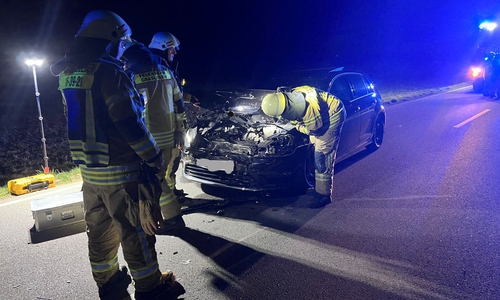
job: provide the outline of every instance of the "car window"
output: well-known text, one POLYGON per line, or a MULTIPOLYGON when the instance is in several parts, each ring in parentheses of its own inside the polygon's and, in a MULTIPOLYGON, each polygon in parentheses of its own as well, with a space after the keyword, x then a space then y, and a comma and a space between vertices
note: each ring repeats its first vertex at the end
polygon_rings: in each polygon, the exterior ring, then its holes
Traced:
POLYGON ((375 91, 374 85, 372 81, 366 77, 363 76, 363 80, 365 81, 366 88, 368 93, 371 94, 373 94, 375 91))
POLYGON ((344 102, 345 103, 349 103, 353 99, 350 84, 347 78, 348 77, 344 75, 333 79, 332 85, 331 86, 330 93, 334 95, 344 102))
POLYGON ((369 93, 367 90, 365 82, 360 74, 349 74, 349 80, 350 80, 354 90, 354 98, 359 98, 365 96, 369 93))

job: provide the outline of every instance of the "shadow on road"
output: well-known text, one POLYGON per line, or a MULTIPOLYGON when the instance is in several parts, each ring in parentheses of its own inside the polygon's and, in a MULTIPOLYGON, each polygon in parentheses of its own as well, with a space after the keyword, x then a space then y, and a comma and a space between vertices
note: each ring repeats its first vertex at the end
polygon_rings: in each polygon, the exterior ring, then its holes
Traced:
MULTIPOLYGON (((209 258, 224 270, 220 272, 209 270, 205 271, 206 275, 212 278, 212 283, 214 287, 223 292, 231 299, 311 299, 311 295, 316 299, 400 299, 397 293, 393 293, 377 287, 356 277, 355 272, 350 274, 341 268, 333 268, 329 273, 297 258, 290 259, 264 253, 247 246, 216 236, 193 229, 187 228, 177 236, 194 247, 202 254, 209 258), (266 259, 264 263, 259 264, 260 270, 244 273, 262 259, 266 259), (342 292, 337 291, 342 286, 342 292)), ((330 264, 326 261, 317 261, 318 265, 330 264)))
POLYGON ((223 238, 206 233, 190 228, 186 228, 177 236, 181 239, 193 246, 202 254, 208 257, 223 269, 234 275, 240 275, 249 267, 265 255, 265 254, 243 245, 229 241, 223 238))
POLYGON ((41 231, 37 231, 34 225, 29 231, 29 243, 34 244, 40 243, 69 236, 75 234, 82 233, 86 231, 86 225, 84 221, 60 227, 48 229, 41 231))

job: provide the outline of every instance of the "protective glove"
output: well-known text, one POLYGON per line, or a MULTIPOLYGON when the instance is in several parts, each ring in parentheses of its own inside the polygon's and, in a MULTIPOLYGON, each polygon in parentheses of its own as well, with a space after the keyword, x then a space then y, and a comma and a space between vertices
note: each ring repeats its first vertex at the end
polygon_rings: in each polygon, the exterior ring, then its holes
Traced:
POLYGON ((301 123, 299 123, 295 124, 295 126, 296 130, 304 134, 305 134, 309 135, 309 131, 308 128, 301 123))
POLYGON ((143 167, 142 174, 153 173, 161 182, 165 179, 166 173, 167 165, 162 155, 162 154, 161 150, 153 159, 147 162, 146 163, 146 164, 148 168, 143 167))
POLYGON ((159 200, 162 192, 161 181, 164 180, 165 174, 165 170, 163 170, 163 175, 158 175, 164 162, 163 158, 160 154, 161 160, 157 159, 154 161, 161 161, 157 163, 159 167, 153 167, 146 163, 145 162, 141 164, 141 171, 138 184, 139 214, 139 222, 145 233, 152 236, 158 228, 160 226, 164 225, 159 204, 159 200), (160 164, 162 160, 163 164, 160 164), (160 178, 157 176, 163 176, 160 178))
POLYGON ((174 142, 176 147, 182 150, 184 150, 185 146, 185 132, 181 131, 175 131, 174 134, 174 142))
POLYGON ((139 218, 141 226, 144 231, 147 235, 154 235, 159 226, 165 227, 159 206, 151 201, 143 201, 139 200, 139 218))
POLYGON ((292 125, 296 126, 298 123, 299 122, 295 120, 291 120, 293 121, 290 121, 291 125, 292 125))

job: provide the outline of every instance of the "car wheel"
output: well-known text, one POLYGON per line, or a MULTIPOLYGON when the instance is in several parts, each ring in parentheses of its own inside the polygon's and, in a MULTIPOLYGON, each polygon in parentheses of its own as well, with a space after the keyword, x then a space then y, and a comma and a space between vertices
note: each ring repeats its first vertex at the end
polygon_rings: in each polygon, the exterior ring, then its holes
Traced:
POLYGON ((314 148, 312 145, 308 150, 307 158, 305 162, 304 163, 304 185, 306 189, 310 188, 315 186, 315 167, 314 152, 314 148))
POLYGON ((305 159, 301 161, 301 167, 296 169, 293 182, 289 185, 287 185, 286 190, 279 192, 287 195, 299 195, 305 193, 309 188, 314 188, 315 182, 315 175, 314 152, 314 146, 310 144, 304 153, 305 159))
POLYGON ((371 144, 368 145, 367 148, 370 151, 375 151, 381 147, 383 141, 385 128, 385 119, 384 117, 381 113, 377 118, 374 127, 374 131, 372 136, 372 140, 371 144))

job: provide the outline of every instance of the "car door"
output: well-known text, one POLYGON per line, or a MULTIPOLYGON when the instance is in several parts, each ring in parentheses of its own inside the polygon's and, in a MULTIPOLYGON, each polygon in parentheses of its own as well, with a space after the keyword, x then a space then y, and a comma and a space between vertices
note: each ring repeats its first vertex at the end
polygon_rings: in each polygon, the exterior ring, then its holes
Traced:
POLYGON ((334 95, 342 101, 345 107, 347 115, 342 130, 338 152, 337 157, 340 159, 347 155, 358 145, 359 141, 358 137, 359 133, 358 106, 353 101, 352 87, 346 74, 339 74, 333 78, 330 84, 328 92, 334 95))
POLYGON ((360 128, 359 135, 359 145, 364 146, 372 137, 375 114, 374 109, 377 103, 377 99, 374 93, 373 85, 369 82, 367 78, 361 74, 357 73, 352 73, 347 76, 353 88, 354 97, 353 102, 357 105, 358 111, 360 128))

